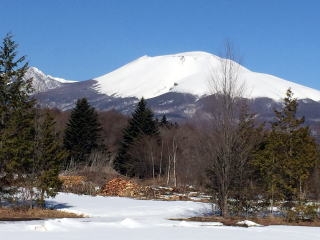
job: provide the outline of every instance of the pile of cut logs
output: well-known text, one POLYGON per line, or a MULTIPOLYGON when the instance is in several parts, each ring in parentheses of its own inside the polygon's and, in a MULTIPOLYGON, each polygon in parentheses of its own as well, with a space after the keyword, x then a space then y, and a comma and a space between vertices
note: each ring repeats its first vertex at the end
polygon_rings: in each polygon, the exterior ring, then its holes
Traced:
POLYGON ((134 197, 138 196, 141 190, 138 184, 130 180, 126 180, 122 178, 114 178, 106 183, 102 188, 101 191, 101 195, 107 196, 111 196, 130 197, 134 197))

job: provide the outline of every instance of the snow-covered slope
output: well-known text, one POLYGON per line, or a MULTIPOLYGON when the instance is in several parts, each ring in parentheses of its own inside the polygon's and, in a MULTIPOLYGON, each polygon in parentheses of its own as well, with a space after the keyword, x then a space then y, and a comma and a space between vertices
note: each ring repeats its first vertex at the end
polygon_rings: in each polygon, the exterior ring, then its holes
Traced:
POLYGON ((53 89, 59 87, 64 83, 70 83, 75 81, 69 81, 64 79, 53 77, 49 75, 44 74, 42 71, 35 67, 29 67, 24 77, 26 79, 32 78, 33 80, 32 85, 33 83, 33 89, 34 87, 36 93, 43 92, 48 91, 46 90, 53 89))
MULTIPOLYGON (((199 97, 210 94, 210 82, 213 75, 219 73, 221 66, 221 58, 205 52, 186 52, 177 54, 152 57, 144 56, 112 72, 94 79, 97 83, 95 89, 104 94, 111 96, 123 97, 152 98, 170 92, 191 93, 199 97)), ((300 99, 310 98, 316 101, 320 101, 320 91, 307 87, 267 74, 253 72, 239 65, 239 84, 245 83, 246 90, 245 97, 251 98, 266 97, 276 100, 283 98, 286 91, 289 87, 293 90, 294 96, 300 99)))

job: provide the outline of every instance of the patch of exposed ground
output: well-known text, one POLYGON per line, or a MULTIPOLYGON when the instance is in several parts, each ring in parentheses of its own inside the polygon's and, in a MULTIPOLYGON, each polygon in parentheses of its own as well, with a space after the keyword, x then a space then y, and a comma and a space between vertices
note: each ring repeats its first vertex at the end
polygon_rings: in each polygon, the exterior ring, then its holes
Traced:
POLYGON ((45 219, 62 218, 80 218, 84 217, 83 215, 79 215, 72 213, 65 212, 56 210, 42 209, 37 208, 33 209, 26 209, 28 210, 23 209, 1 208, 0 209, 0 221, 18 221, 39 220, 45 219))
MULTIPOLYGON (((285 218, 275 217, 267 217, 265 218, 248 218, 248 220, 261 225, 263 226, 278 225, 299 226, 301 226, 320 227, 320 221, 319 219, 312 221, 305 221, 289 222, 284 219, 285 218)), ((237 217, 231 218, 233 217, 227 218, 220 217, 218 216, 203 216, 201 217, 195 217, 179 219, 170 219, 172 220, 183 221, 204 222, 221 222, 223 225, 228 226, 239 226, 248 227, 245 225, 239 225, 238 223, 243 220, 243 218, 237 217)))

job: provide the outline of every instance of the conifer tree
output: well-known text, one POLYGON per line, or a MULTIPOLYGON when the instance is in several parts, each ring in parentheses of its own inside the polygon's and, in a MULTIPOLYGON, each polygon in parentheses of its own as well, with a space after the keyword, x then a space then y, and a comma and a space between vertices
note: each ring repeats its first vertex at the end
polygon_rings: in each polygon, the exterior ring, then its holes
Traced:
POLYGON ((135 171, 134 167, 135 165, 135 161, 134 157, 129 154, 129 150, 140 137, 147 136, 155 136, 159 135, 159 131, 155 120, 152 112, 146 105, 144 98, 142 98, 139 102, 129 122, 128 126, 124 129, 122 141, 116 158, 114 163, 114 167, 120 174, 131 176, 135 176, 135 171))
POLYGON ((177 123, 173 123, 167 120, 166 114, 165 116, 164 114, 160 122, 159 123, 159 127, 163 128, 167 128, 167 129, 175 127, 178 127, 178 124, 177 123))
POLYGON ((36 188, 40 189, 40 197, 43 202, 45 196, 54 196, 59 186, 58 176, 59 168, 59 160, 62 155, 57 145, 57 140, 53 132, 53 128, 54 122, 50 116, 46 116, 44 121, 40 124, 40 128, 37 128, 37 124, 38 116, 36 115, 35 100, 29 95, 33 92, 32 85, 32 79, 23 79, 29 65, 25 61, 25 56, 18 58, 16 50, 17 45, 12 39, 12 35, 8 34, 4 39, 0 51, 0 195, 0 201, 4 198, 10 198, 14 194, 23 200, 29 200, 31 208, 33 206, 33 202, 37 196, 36 188), (16 194, 18 190, 20 194, 16 194))
POLYGON ((70 156, 71 161, 72 159, 76 163, 85 163, 89 154, 93 151, 92 150, 102 146, 99 141, 101 140, 100 137, 101 126, 98 120, 98 115, 94 108, 90 106, 86 98, 83 98, 78 100, 74 109, 72 110, 70 119, 65 130, 64 141, 64 145, 70 156))
POLYGON ((298 105, 296 97, 294 99, 291 89, 288 89, 284 101, 284 105, 283 109, 279 111, 275 110, 275 120, 272 124, 272 129, 265 141, 262 149, 257 156, 257 164, 265 181, 269 195, 271 200, 282 199, 289 201, 297 200, 303 198, 304 185, 310 175, 317 158, 317 146, 315 140, 311 135, 308 127, 302 125, 304 122, 304 118, 298 118, 296 115, 298 105))
POLYGON ((35 169, 35 185, 38 189, 40 194, 39 198, 41 205, 44 205, 44 197, 54 197, 57 193, 61 186, 61 182, 58 177, 60 168, 62 162, 65 158, 67 154, 63 147, 58 140, 58 136, 55 131, 55 123, 54 119, 47 110, 42 118, 40 118, 40 122, 39 126, 37 130, 36 145, 36 154, 35 165, 33 169, 35 169))
POLYGON ((26 72, 29 64, 25 62, 25 56, 17 58, 17 44, 12 40, 12 35, 8 34, 4 39, 0 48, 0 192, 6 195, 6 190, 13 190, 13 187, 9 187, 15 182, 14 186, 18 187, 19 184, 27 179, 29 175, 33 158, 34 122, 34 107, 35 101, 29 95, 33 90, 31 85, 33 79, 24 80, 23 77, 26 72))
POLYGON ((160 122, 160 126, 163 127, 167 127, 169 123, 167 119, 166 115, 163 115, 163 116, 160 122))

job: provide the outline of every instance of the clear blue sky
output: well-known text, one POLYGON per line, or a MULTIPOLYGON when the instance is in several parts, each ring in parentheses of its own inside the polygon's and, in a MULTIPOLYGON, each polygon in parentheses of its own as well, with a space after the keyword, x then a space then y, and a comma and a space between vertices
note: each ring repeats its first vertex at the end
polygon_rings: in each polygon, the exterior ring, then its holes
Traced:
POLYGON ((2 39, 7 32, 11 32, 19 45, 19 53, 27 56, 31 65, 39 68, 47 74, 73 80, 86 80, 109 72, 141 56, 146 55, 154 56, 189 51, 206 51, 218 55, 222 52, 224 41, 228 39, 232 41, 238 53, 242 58, 242 65, 254 71, 268 73, 315 88, 320 89, 320 1, 316 0, 0 0, 1 17, 0 22, 0 35, 2 39))

